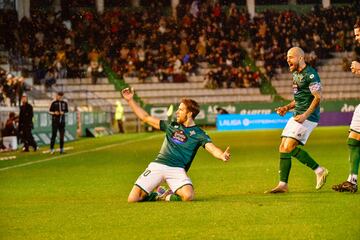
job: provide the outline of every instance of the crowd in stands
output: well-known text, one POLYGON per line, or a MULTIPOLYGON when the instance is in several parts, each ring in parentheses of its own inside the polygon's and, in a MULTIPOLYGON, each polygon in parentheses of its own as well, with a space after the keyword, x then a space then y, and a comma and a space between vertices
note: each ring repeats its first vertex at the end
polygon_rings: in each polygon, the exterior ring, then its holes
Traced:
POLYGON ((297 14, 291 11, 276 12, 272 11, 265 11, 254 19, 254 23, 250 27, 250 38, 253 45, 253 58, 259 60, 264 60, 264 67, 267 71, 268 75, 273 75, 275 69, 287 66, 285 60, 287 50, 293 46, 299 46, 307 53, 306 60, 309 64, 316 66, 317 59, 331 58, 330 52, 336 52, 351 51, 354 44, 353 39, 353 27, 360 13, 360 7, 344 7, 325 9, 321 9, 316 5, 311 12, 307 14, 297 14))
POLYGON ((153 1, 145 8, 126 12, 119 8, 114 8, 101 15, 89 10, 74 10, 68 19, 60 13, 32 11, 31 19, 23 18, 19 23, 13 12, 4 13, 0 18, 1 25, 11 29, 3 39, 3 44, 11 53, 11 60, 18 66, 30 65, 35 83, 42 83, 51 88, 58 78, 91 76, 94 84, 104 73, 102 64, 109 64, 112 69, 121 76, 136 76, 143 81, 155 78, 162 82, 184 82, 189 75, 197 74, 199 64, 205 62, 214 69, 207 74, 207 86, 212 88, 227 87, 259 87, 261 73, 243 60, 248 52, 253 59, 264 61, 264 75, 271 78, 277 68, 286 67, 286 51, 292 46, 299 46, 309 53, 308 59, 313 65, 318 58, 329 57, 329 52, 350 50, 353 43, 352 27, 359 10, 352 7, 344 7, 324 10, 316 7, 309 13, 304 15, 289 11, 276 12, 268 10, 251 19, 245 9, 241 9, 233 3, 226 7, 212 1, 196 1, 178 6, 176 18, 165 14, 160 2, 153 1), (244 49, 249 46, 243 43, 250 43, 251 49, 244 49))
POLYGON ((5 70, 1 69, 0 70, 0 106, 20 106, 20 102, 21 96, 31 89, 26 85, 23 77, 19 76, 15 76, 6 72, 5 70))
POLYGON ((230 68, 226 67, 222 67, 214 69, 210 71, 206 74, 204 83, 205 87, 213 89, 220 88, 232 88, 236 87, 240 88, 259 87, 261 80, 260 71, 252 71, 248 65, 244 67, 232 67, 230 68))

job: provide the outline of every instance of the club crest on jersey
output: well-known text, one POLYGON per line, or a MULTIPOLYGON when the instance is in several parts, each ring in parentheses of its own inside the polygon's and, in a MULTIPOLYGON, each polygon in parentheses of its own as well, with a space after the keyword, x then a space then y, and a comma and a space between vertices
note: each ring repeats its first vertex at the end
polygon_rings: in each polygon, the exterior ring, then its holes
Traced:
POLYGON ((294 81, 299 83, 303 81, 304 76, 301 74, 294 74, 293 77, 294 81))
POLYGON ((195 130, 191 130, 190 132, 190 136, 192 136, 196 134, 195 130))
POLYGON ((187 140, 187 138, 185 134, 184 135, 184 131, 180 130, 176 131, 175 131, 172 136, 171 138, 173 142, 180 144, 182 144, 186 142, 187 140))
POLYGON ((313 79, 315 77, 314 74, 312 74, 308 77, 311 79, 313 79))

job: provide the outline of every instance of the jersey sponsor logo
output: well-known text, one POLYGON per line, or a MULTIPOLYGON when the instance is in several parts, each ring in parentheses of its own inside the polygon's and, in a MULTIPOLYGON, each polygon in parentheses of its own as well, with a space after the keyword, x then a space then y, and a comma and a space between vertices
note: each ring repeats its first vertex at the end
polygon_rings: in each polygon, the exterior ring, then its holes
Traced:
POLYGON ((293 86, 293 93, 296 94, 297 94, 298 90, 298 86, 294 81, 293 86))
POLYGON ((176 131, 175 131, 172 136, 171 138, 173 142, 180 144, 182 144, 186 142, 188 138, 187 137, 184 133, 184 131, 180 130, 176 131))
POLYGON ((190 132, 190 136, 192 136, 196 134, 195 130, 191 130, 190 132))

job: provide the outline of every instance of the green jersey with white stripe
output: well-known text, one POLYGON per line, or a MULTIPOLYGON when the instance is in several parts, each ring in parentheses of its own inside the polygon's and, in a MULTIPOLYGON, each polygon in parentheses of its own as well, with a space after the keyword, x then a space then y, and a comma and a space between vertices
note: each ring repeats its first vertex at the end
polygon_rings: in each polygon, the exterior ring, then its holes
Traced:
POLYGON ((166 135, 163 144, 159 153, 157 157, 154 162, 162 164, 173 167, 179 167, 183 168, 187 171, 189 169, 198 149, 201 146, 205 147, 205 144, 211 142, 210 137, 200 128, 198 126, 186 127, 176 122, 168 122, 161 120, 160 123, 160 130, 165 131, 166 135))
MULTIPOLYGON (((317 91, 321 92, 321 85, 320 78, 316 70, 308 65, 300 72, 293 72, 293 89, 295 104, 294 115, 298 115, 304 113, 308 109, 312 102, 314 98, 311 92, 317 91)), ((308 120, 314 122, 318 122, 320 118, 320 105, 315 110, 308 118, 308 120)))

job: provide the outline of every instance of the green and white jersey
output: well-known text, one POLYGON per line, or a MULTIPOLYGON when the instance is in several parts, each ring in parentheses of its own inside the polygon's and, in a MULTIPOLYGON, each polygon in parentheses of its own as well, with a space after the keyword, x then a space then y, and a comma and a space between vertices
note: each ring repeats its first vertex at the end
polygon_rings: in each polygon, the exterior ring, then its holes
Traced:
POLYGON ((176 122, 168 122, 161 120, 160 123, 160 130, 165 131, 166 135, 163 144, 159 153, 157 157, 154 162, 162 164, 173 167, 179 167, 183 168, 187 171, 189 169, 198 149, 201 146, 205 147, 205 144, 211 142, 210 137, 200 128, 198 126, 186 127, 176 122))
MULTIPOLYGON (((298 115, 304 113, 308 109, 312 102, 314 98, 311 92, 317 91, 321 91, 321 85, 320 78, 316 70, 308 65, 300 72, 293 72, 293 89, 295 104, 294 115, 298 115)), ((318 106, 313 113, 309 116, 307 120, 314 122, 318 122, 320 118, 320 106, 318 106)))

